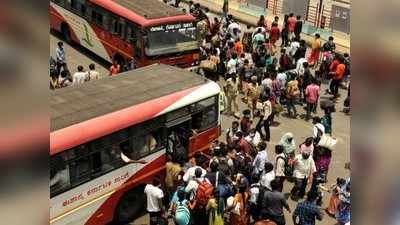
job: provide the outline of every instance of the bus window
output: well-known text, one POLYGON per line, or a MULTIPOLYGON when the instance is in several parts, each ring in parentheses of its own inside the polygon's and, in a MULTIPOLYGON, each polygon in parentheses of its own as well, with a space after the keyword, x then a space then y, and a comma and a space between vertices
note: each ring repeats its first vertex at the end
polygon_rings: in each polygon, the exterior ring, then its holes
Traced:
POLYGON ((88 153, 88 149, 86 145, 81 145, 77 147, 68 151, 72 151, 70 152, 73 157, 69 162, 70 176, 72 185, 76 185, 84 182, 90 179, 91 173, 91 167, 90 158, 88 153))
POLYGON ((216 125, 218 118, 217 106, 215 105, 208 107, 203 109, 203 110, 192 115, 192 127, 196 132, 200 132, 205 130, 211 127, 212 126, 216 125))
POLYGON ((52 196, 65 190, 69 188, 71 184, 70 181, 69 167, 67 164, 65 155, 63 154, 64 153, 53 156, 50 160, 50 191, 51 196, 52 196))
POLYGON ((121 36, 119 37, 124 38, 124 34, 125 22, 122 18, 119 18, 115 16, 112 16, 111 19, 111 32, 116 35, 121 36))
POLYGON ((85 16, 86 14, 86 0, 71 0, 70 3, 71 9, 72 9, 77 13, 82 16, 85 16))
POLYGON ((100 26, 105 27, 105 22, 104 24, 105 19, 104 16, 105 18, 105 13, 98 9, 99 8, 93 7, 92 6, 91 15, 91 21, 95 23, 100 26))
POLYGON ((132 147, 137 160, 151 154, 159 150, 163 147, 163 143, 162 139, 163 135, 163 130, 164 129, 160 128, 152 132, 138 136, 133 138, 132 143, 132 147))

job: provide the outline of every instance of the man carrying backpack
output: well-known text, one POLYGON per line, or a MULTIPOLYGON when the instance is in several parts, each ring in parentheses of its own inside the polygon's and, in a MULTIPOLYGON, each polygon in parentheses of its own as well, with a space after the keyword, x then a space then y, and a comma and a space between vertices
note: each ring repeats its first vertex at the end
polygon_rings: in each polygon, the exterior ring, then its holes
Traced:
POLYGON ((284 153, 284 149, 282 145, 276 145, 275 148, 276 157, 275 158, 275 179, 279 186, 278 190, 281 191, 283 190, 283 184, 285 180, 285 178, 287 174, 285 174, 285 169, 288 163, 288 158, 284 153))
POLYGON ((194 180, 190 181, 187 187, 186 188, 186 192, 188 192, 188 186, 191 185, 191 187, 189 187, 189 191, 194 194, 191 206, 192 212, 193 225, 200 225, 204 224, 204 220, 206 217, 206 206, 210 197, 214 190, 214 189, 213 185, 209 182, 207 178, 202 178, 202 171, 200 168, 196 168, 195 173, 196 176, 194 180), (192 183, 196 181, 196 184, 192 183))

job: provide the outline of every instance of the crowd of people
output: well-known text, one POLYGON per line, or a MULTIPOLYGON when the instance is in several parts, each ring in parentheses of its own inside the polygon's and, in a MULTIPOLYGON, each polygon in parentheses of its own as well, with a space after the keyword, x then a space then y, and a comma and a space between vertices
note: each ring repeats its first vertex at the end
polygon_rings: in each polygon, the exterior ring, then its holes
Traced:
POLYGON ((226 224, 239 225, 258 224, 281 225, 286 224, 284 209, 292 214, 293 223, 303 225, 315 224, 316 220, 322 220, 324 214, 321 209, 323 192, 331 192, 331 198, 325 210, 326 214, 337 219, 338 224, 345 224, 350 222, 350 179, 337 178, 336 182, 329 191, 323 184, 327 182, 327 175, 332 155, 329 147, 319 143, 324 134, 319 123, 312 128, 317 130, 316 135, 308 138, 298 146, 294 143, 294 136, 291 132, 284 134, 279 143, 274 148, 274 155, 271 151, 269 146, 255 128, 247 128, 245 115, 241 122, 235 121, 225 134, 225 141, 216 141, 212 144, 209 154, 196 152, 192 158, 186 162, 178 155, 171 156, 166 165, 166 173, 165 182, 161 181, 159 177, 155 177, 152 184, 148 184, 145 189, 147 197, 147 209, 150 215, 150 224, 165 224, 166 218, 170 216, 177 225, 199 224, 220 225, 226 224), (284 192, 284 182, 294 183, 289 193, 284 192), (293 200, 298 202, 292 212, 287 201, 289 197, 293 200))
POLYGON ((332 115, 335 111, 335 103, 338 99, 340 86, 348 87, 350 72, 349 55, 336 53, 332 36, 326 43, 322 44, 319 34, 315 34, 314 40, 308 43, 301 38, 302 17, 291 14, 285 17, 282 31, 278 26, 278 17, 268 26, 265 18, 261 16, 255 28, 248 26, 243 32, 239 23, 230 15, 220 18, 209 16, 209 9, 203 10, 198 3, 189 2, 189 12, 197 18, 201 41, 201 48, 204 59, 200 65, 200 73, 210 79, 219 83, 222 87, 226 100, 224 113, 235 118, 230 129, 226 130, 224 141, 217 141, 211 145, 209 154, 198 152, 187 162, 176 156, 172 157, 166 166, 165 187, 161 188, 162 181, 157 176, 149 186, 150 190, 156 187, 157 192, 146 191, 148 202, 158 202, 157 208, 150 204, 147 209, 150 213, 150 224, 162 224, 165 217, 172 217, 177 225, 200 224, 218 225, 223 224, 241 225, 254 224, 286 225, 285 210, 292 214, 293 224, 308 225, 314 224, 326 214, 336 219, 339 224, 350 224, 350 179, 338 178, 331 188, 326 188, 327 177, 336 140, 332 136, 332 115), (289 117, 297 118, 298 112, 296 108, 298 104, 305 106, 305 121, 312 119, 313 127, 308 138, 296 146, 294 134, 289 132, 283 135, 278 144, 273 147, 269 143, 271 138, 270 127, 273 123, 275 116, 286 108, 289 117), (320 101, 321 83, 330 81, 330 88, 326 91, 332 95, 331 100, 320 101), (321 211, 323 192, 330 192, 331 196, 328 207, 321 211), (284 192, 284 183, 293 183, 289 193, 284 192), (289 208, 288 198, 298 203, 294 209, 289 208), (239 108, 239 100, 243 101, 247 107, 243 112, 239 108), (319 106, 324 113, 322 117, 315 116, 319 106), (308 45, 312 48, 310 54, 306 57, 308 45), (278 40, 282 42, 278 48, 278 40))
MULTIPOLYGON (((97 80, 101 78, 100 73, 96 69, 94 63, 89 63, 87 71, 82 65, 78 65, 75 72, 72 75, 67 65, 64 44, 62 41, 58 41, 55 56, 56 57, 50 56, 50 89, 52 90, 65 87, 72 85, 78 85, 93 80, 97 80)), ((135 68, 134 62, 133 60, 122 67, 117 60, 114 60, 109 69, 108 76, 113 76, 119 73, 126 71, 131 70, 135 68)))
MULTIPOLYGON (((210 16, 209 9, 203 9, 189 0, 189 13, 197 18, 203 58, 199 73, 221 84, 226 101, 224 114, 235 118, 230 128, 226 130, 224 141, 215 141, 207 154, 197 151, 189 161, 185 161, 183 156, 175 155, 167 161, 165 181, 156 176, 151 184, 147 184, 144 191, 147 197, 147 211, 149 212, 151 225, 165 224, 168 216, 178 225, 220 225, 225 224, 240 225, 255 224, 286 225, 285 210, 291 214, 294 225, 314 225, 317 220, 322 220, 325 213, 335 218, 340 225, 349 224, 351 211, 350 192, 350 179, 338 178, 329 190, 325 186, 334 148, 336 141, 333 137, 332 115, 335 111, 335 104, 340 97, 339 88, 343 86, 348 89, 347 97, 343 104, 349 109, 350 83, 350 55, 337 53, 333 37, 323 44, 318 32, 310 43, 301 38, 302 22, 301 17, 293 14, 285 15, 282 29, 278 27, 279 17, 275 17, 270 25, 264 16, 260 16, 256 27, 248 26, 242 30, 241 25, 229 14, 220 18, 210 16), (300 145, 296 145, 294 133, 288 132, 284 134, 277 145, 270 144, 271 138, 270 126, 274 124, 275 117, 286 109, 288 117, 295 118, 299 116, 297 105, 304 106, 304 119, 308 121, 312 119, 313 126, 309 136, 300 145), (320 101, 321 86, 322 82, 329 82, 329 88, 325 91, 332 96, 330 101, 320 101), (329 204, 324 213, 321 209, 323 192, 331 192, 329 204), (284 183, 293 183, 289 193, 284 192, 284 183), (298 203, 294 209, 289 208, 288 198, 298 203), (324 113, 322 117, 316 116, 319 104, 324 113), (248 107, 241 111, 239 107, 240 100, 248 107), (309 46, 312 51, 307 55, 309 46)), ((50 59, 50 87, 54 89, 98 79, 100 75, 95 69, 95 64, 90 64, 87 71, 80 65, 75 73, 71 76, 65 61, 65 52, 61 41, 56 50, 56 57, 50 59)), ((115 62, 110 68, 110 75, 118 74, 122 68, 115 62)), ((177 7, 180 1, 175 1, 171 4, 177 7)))

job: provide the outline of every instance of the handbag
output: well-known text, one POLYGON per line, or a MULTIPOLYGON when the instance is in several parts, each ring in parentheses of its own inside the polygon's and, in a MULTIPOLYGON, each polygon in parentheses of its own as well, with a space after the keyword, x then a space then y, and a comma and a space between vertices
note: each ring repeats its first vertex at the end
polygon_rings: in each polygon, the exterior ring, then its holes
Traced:
POLYGON ((318 143, 319 146, 324 147, 332 151, 335 147, 337 143, 337 139, 330 136, 326 134, 323 134, 320 138, 319 142, 318 143))

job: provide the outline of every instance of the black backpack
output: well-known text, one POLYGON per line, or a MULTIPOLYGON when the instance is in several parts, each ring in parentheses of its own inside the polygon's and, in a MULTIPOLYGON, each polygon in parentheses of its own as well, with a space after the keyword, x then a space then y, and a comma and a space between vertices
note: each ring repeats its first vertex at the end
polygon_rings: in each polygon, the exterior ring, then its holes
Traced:
POLYGON ((280 159, 283 159, 284 161, 284 173, 286 177, 290 177, 293 176, 293 172, 294 168, 292 164, 291 166, 289 163, 289 158, 286 154, 285 157, 279 156, 278 156, 276 160, 275 165, 277 165, 277 161, 280 159))

